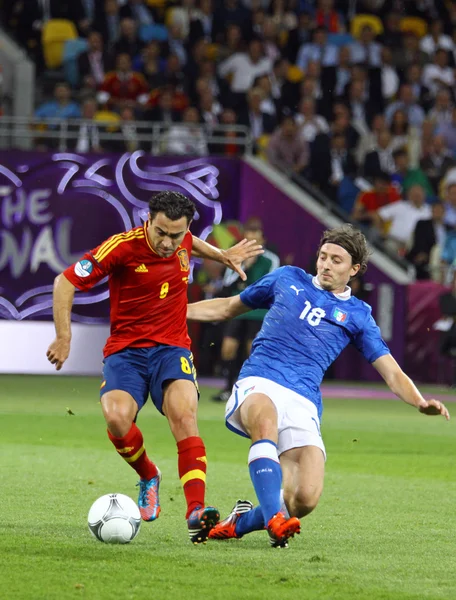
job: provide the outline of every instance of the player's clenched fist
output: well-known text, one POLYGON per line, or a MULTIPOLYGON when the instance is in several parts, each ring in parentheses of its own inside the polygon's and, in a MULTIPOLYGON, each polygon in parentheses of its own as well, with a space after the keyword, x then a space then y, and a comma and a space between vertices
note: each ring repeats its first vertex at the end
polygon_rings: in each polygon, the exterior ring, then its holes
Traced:
POLYGON ((60 339, 56 338, 50 345, 48 349, 46 354, 49 361, 56 366, 56 370, 60 370, 65 362, 69 355, 70 349, 70 340, 64 339, 60 339))

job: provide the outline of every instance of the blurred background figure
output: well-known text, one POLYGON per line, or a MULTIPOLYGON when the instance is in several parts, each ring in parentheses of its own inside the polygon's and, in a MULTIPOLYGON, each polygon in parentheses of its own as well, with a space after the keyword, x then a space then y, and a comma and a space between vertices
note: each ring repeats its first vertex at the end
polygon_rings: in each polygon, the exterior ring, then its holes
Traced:
MULTIPOLYGON (((252 344, 255 337, 261 328, 263 319, 266 311, 262 310, 255 310, 240 316, 224 324, 221 354, 222 376, 225 380, 224 387, 221 392, 213 397, 214 401, 226 402, 238 375, 240 366, 245 357, 250 354, 252 344)), ((243 266, 247 276, 247 281, 242 281, 237 274, 230 270, 226 270, 223 279, 223 287, 218 295, 225 297, 238 294, 249 285, 280 266, 280 260, 277 254, 267 249, 267 242, 264 235, 262 221, 255 217, 251 217, 243 224, 243 233, 245 238, 249 240, 255 239, 259 244, 266 245, 264 253, 245 262, 243 266)))

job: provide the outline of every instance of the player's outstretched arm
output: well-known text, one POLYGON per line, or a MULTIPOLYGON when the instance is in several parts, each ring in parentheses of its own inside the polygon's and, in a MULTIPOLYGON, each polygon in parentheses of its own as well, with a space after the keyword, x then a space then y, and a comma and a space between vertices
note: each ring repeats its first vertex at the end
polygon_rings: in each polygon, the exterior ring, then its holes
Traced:
POLYGON ((55 278, 53 293, 53 315, 56 332, 56 338, 50 345, 47 351, 47 357, 50 362, 55 365, 56 370, 60 370, 68 357, 70 351, 71 333, 71 312, 75 291, 75 287, 62 273, 55 278))
POLYGON ((237 272, 244 282, 247 278, 241 264, 246 260, 254 257, 264 252, 263 247, 254 240, 249 241, 245 239, 234 246, 226 250, 221 250, 197 237, 193 236, 193 242, 192 253, 195 258, 204 258, 214 260, 221 263, 237 272))
POLYGON ((379 358, 372 363, 383 378, 393 393, 405 402, 415 407, 424 414, 429 415, 443 415, 447 420, 451 419, 449 413, 444 404, 434 399, 427 401, 423 397, 413 382, 402 370, 394 358, 389 353, 379 358))
POLYGON ((241 302, 239 295, 227 298, 217 298, 188 304, 187 309, 187 319, 192 320, 209 322, 227 320, 249 311, 253 310, 241 302))

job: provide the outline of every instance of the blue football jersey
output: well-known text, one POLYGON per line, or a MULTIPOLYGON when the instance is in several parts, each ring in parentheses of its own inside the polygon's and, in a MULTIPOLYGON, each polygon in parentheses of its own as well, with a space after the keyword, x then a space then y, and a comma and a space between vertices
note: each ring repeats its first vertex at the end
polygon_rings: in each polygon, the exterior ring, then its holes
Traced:
POLYGON ((254 340, 251 354, 242 367, 239 379, 251 376, 267 378, 304 396, 315 404, 321 418, 322 406, 320 386, 326 370, 348 344, 352 343, 370 363, 390 352, 382 338, 380 331, 371 314, 371 306, 352 296, 338 296, 319 287, 314 277, 297 267, 286 266, 273 271, 245 289, 240 295, 241 302, 253 309, 269 308, 260 331, 254 340))

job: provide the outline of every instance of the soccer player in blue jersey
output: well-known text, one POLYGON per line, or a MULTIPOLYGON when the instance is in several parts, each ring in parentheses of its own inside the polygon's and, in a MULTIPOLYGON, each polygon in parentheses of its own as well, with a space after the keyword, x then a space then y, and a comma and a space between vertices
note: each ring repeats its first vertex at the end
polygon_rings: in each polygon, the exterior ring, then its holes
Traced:
POLYGON ((248 459, 250 475, 260 505, 254 509, 249 501, 238 501, 229 516, 212 529, 209 537, 213 539, 239 538, 254 530, 267 529, 272 547, 287 546, 287 540, 300 530, 300 518, 310 513, 317 505, 323 488, 325 449, 320 430, 322 407, 320 385, 326 370, 348 344, 352 343, 379 372, 391 390, 401 399, 427 415, 441 415, 449 419, 449 412, 443 404, 435 400, 425 400, 409 377, 405 374, 391 355, 371 314, 371 307, 351 295, 348 281, 366 271, 369 252, 364 235, 349 224, 324 232, 317 254, 317 275, 313 277, 300 268, 288 266, 279 268, 248 287, 238 296, 203 301, 188 305, 188 319, 203 321, 217 321, 231 318, 257 308, 270 309, 253 344, 251 355, 244 364, 226 407, 226 424, 233 432, 252 439, 248 459))

